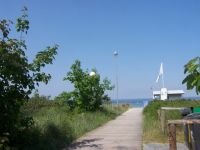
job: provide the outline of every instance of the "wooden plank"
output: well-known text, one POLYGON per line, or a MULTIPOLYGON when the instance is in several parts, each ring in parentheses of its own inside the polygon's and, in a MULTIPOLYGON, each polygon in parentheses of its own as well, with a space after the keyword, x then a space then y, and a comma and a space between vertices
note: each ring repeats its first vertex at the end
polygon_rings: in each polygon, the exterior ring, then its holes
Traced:
POLYGON ((169 150, 177 150, 176 139, 176 125, 174 124, 168 124, 169 136, 169 150))
POLYGON ((161 107, 162 110, 181 110, 185 108, 186 107, 161 107))
POLYGON ((184 120, 168 120, 168 124, 174 124, 179 125, 190 124, 194 124, 195 123, 200 124, 200 120, 198 119, 192 119, 188 120, 182 119, 184 120))

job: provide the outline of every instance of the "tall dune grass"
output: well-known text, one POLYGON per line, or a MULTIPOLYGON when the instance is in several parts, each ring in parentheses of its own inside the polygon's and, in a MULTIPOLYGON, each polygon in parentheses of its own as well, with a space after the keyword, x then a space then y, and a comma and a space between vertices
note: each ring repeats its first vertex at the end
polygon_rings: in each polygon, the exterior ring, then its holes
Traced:
POLYGON ((77 110, 72 111, 65 106, 60 106, 55 105, 51 106, 48 106, 37 109, 28 113, 28 115, 33 116, 34 124, 34 128, 23 137, 27 138, 26 142, 22 144, 24 149, 41 149, 55 150, 63 148, 74 140, 83 135, 87 132, 100 126, 108 121, 113 119, 120 114, 127 110, 130 107, 127 105, 122 105, 118 107, 109 105, 104 105, 102 110, 93 112, 80 112, 77 110))

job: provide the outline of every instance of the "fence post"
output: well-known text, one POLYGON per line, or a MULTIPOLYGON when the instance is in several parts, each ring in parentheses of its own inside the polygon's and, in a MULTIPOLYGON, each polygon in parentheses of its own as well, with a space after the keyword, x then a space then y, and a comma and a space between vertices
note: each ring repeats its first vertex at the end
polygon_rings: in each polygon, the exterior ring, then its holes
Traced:
POLYGON ((166 120, 165 111, 164 109, 161 109, 160 114, 161 112, 160 116, 161 122, 161 128, 163 133, 165 133, 166 124, 166 120))
POLYGON ((169 137, 168 141, 169 139, 169 150, 177 150, 176 139, 176 125, 174 124, 169 123, 168 125, 169 137))

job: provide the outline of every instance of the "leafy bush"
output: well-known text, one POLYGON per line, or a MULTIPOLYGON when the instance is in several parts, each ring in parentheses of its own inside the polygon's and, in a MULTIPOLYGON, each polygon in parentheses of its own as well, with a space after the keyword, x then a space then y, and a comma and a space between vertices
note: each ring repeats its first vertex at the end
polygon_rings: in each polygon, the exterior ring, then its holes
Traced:
POLYGON ((47 83, 51 77, 50 74, 47 74, 41 71, 42 68, 46 66, 46 64, 52 64, 52 63, 57 52, 57 45, 51 47, 47 47, 45 50, 38 52, 33 62, 29 63, 25 52, 27 48, 25 41, 21 38, 23 34, 27 34, 29 28, 29 24, 27 12, 27 8, 24 7, 22 16, 17 19, 15 26, 20 38, 12 38, 13 35, 17 35, 15 33, 10 36, 11 30, 13 22, 9 20, 0 20, 0 120, 1 124, 0 129, 0 149, 9 149, 9 146, 14 144, 12 142, 21 131, 22 129, 26 129, 30 124, 26 118, 20 113, 21 106, 29 99, 29 96, 35 88, 41 82, 47 83))
POLYGON ((90 76, 88 71, 83 71, 83 69, 81 67, 81 62, 77 60, 71 67, 71 71, 67 73, 67 75, 64 79, 64 80, 68 80, 73 84, 75 89, 73 90, 75 91, 71 92, 73 104, 78 108, 81 110, 92 111, 99 110, 101 105, 102 105, 103 101, 107 101, 110 99, 109 98, 105 93, 106 90, 111 90, 114 88, 113 87, 108 79, 104 79, 102 84, 101 82, 100 75, 98 74, 96 70, 92 70, 96 73, 94 74, 96 75, 90 76))

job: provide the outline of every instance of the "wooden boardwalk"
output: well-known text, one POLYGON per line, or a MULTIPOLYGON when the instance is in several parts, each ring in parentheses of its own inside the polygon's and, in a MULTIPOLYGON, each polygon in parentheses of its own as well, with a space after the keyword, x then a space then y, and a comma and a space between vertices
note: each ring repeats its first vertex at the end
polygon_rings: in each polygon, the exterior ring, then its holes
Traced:
POLYGON ((69 146, 69 147, 64 150, 141 150, 142 144, 142 108, 132 108, 115 119, 100 127, 88 133, 84 136, 80 138, 69 146))

